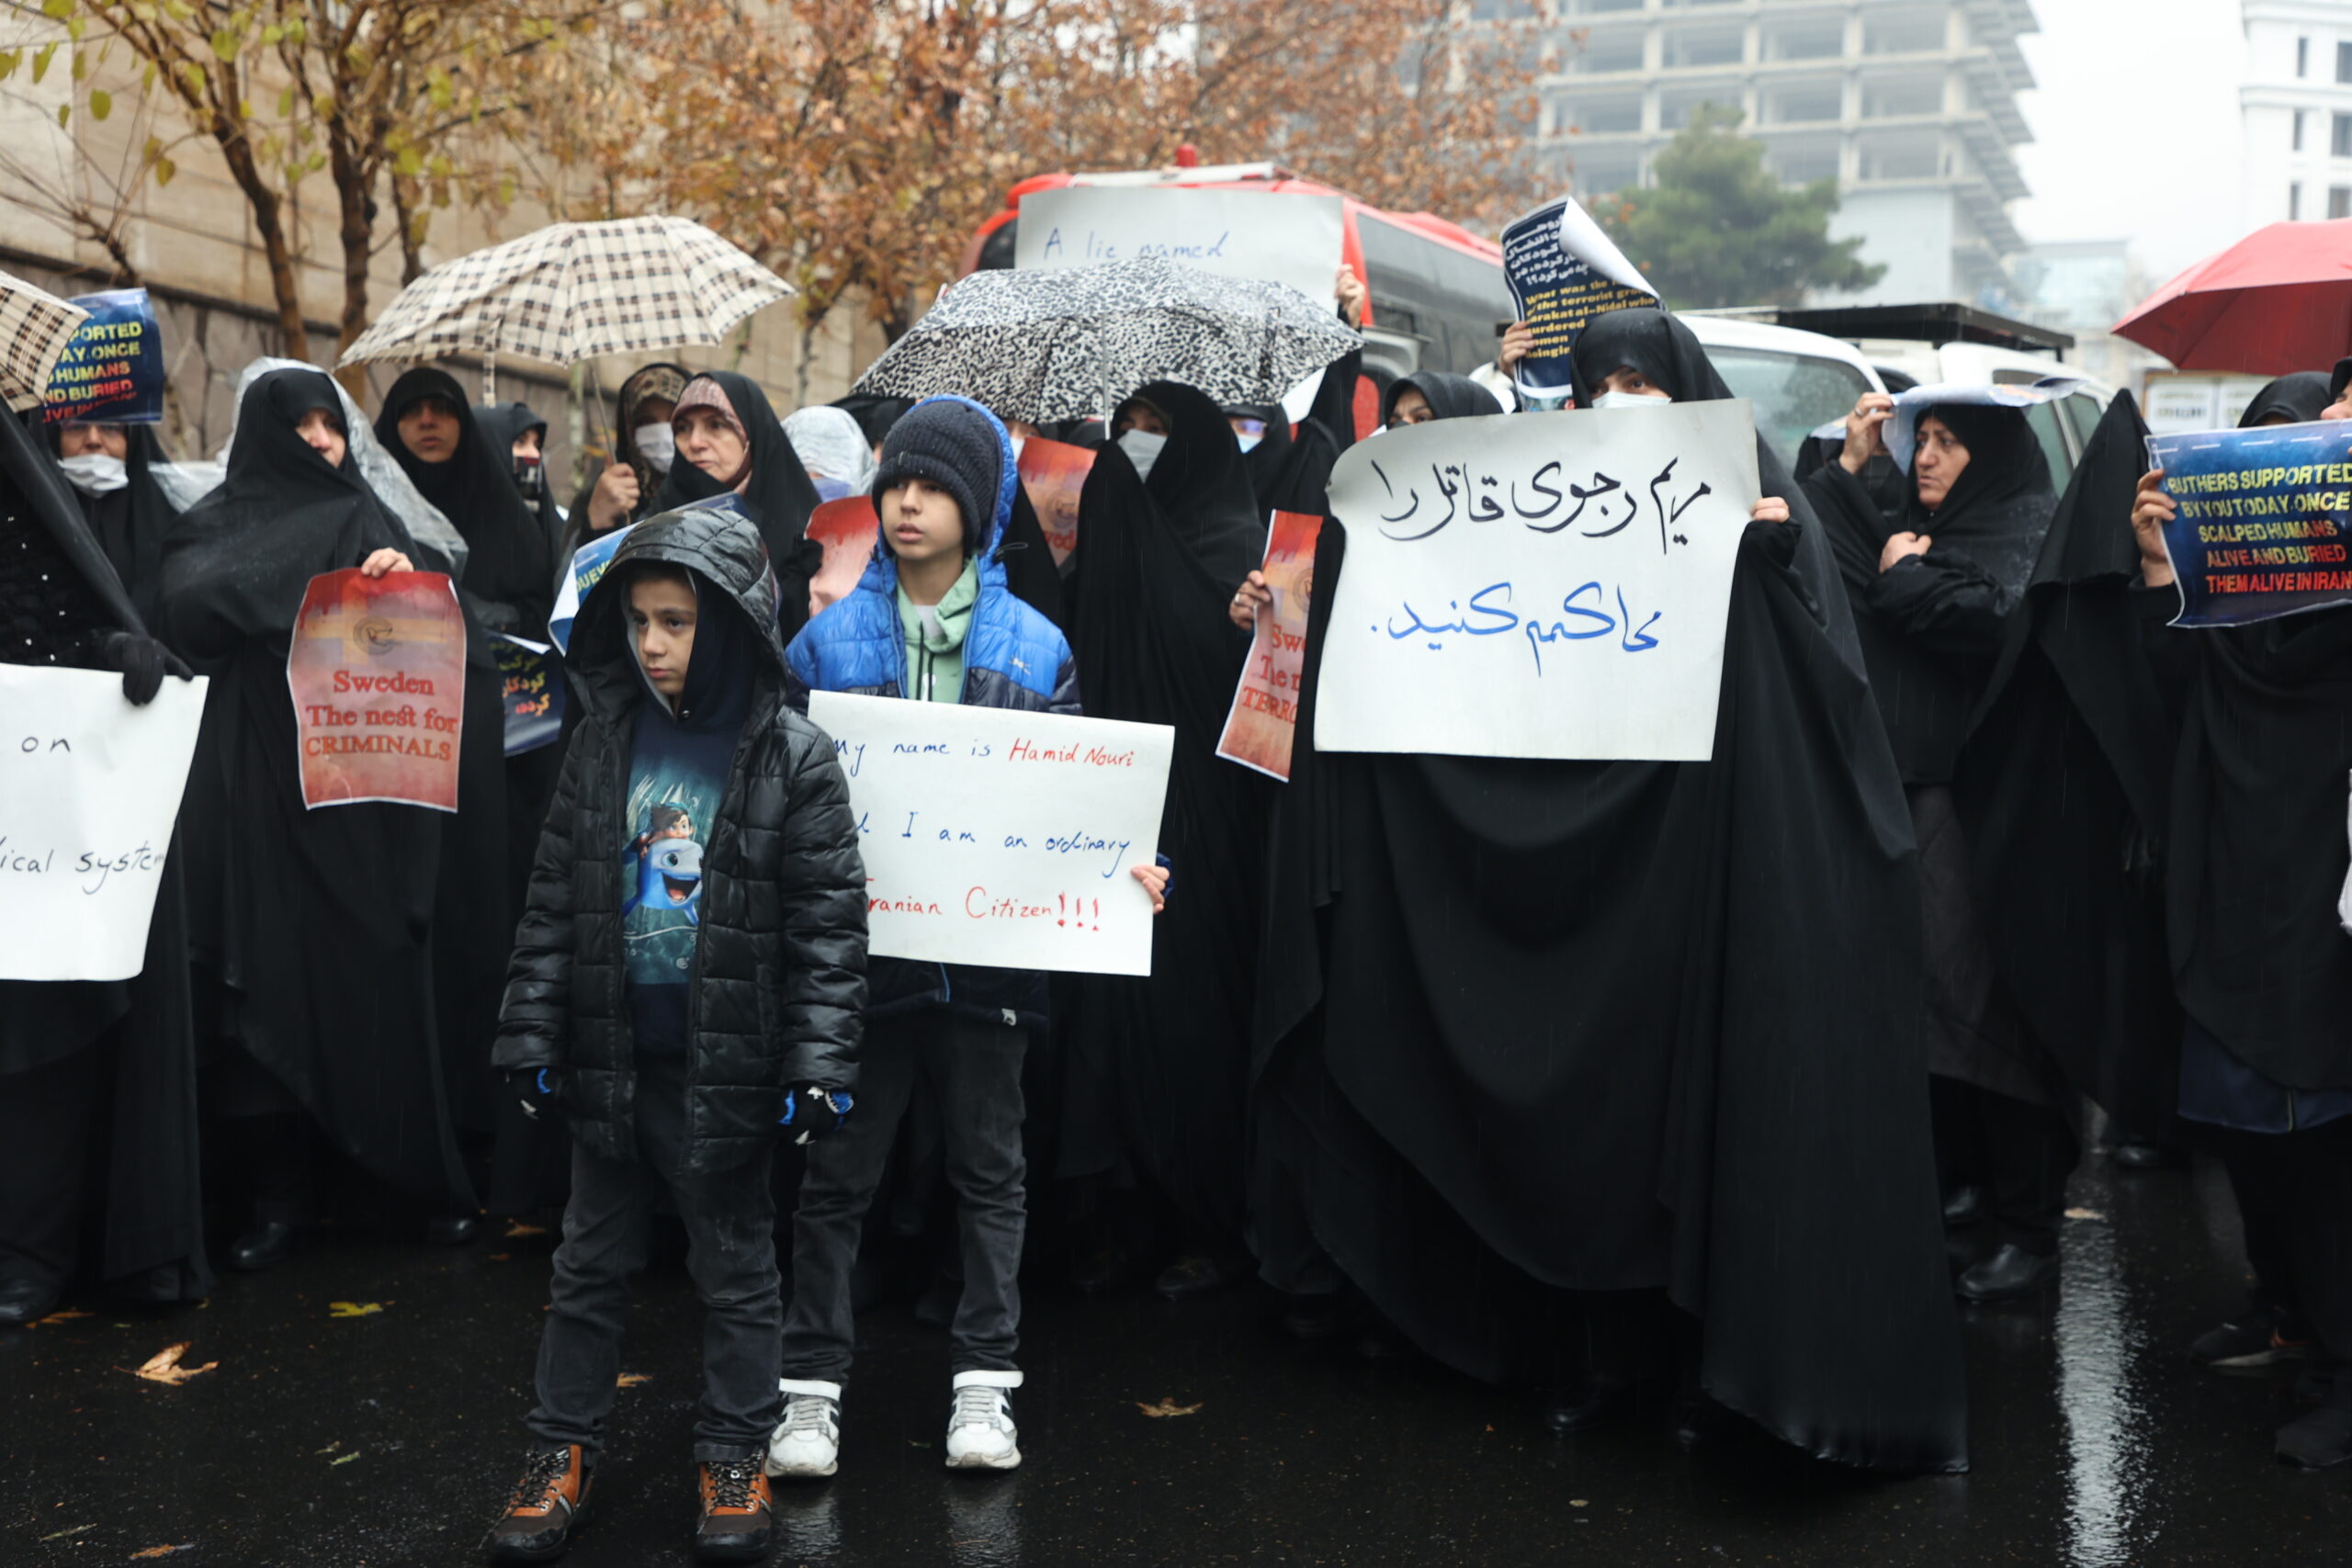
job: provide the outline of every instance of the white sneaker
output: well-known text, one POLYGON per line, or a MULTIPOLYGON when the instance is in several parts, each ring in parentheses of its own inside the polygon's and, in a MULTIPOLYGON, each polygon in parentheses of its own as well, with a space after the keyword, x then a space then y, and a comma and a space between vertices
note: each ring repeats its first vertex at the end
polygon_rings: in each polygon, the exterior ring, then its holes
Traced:
POLYGON ((781 1379, 778 1386, 786 1398, 783 1418, 772 1433, 763 1469, 769 1477, 822 1478, 836 1474, 840 1436, 840 1404, 842 1385, 830 1382, 781 1379))
POLYGON ((1022 1462, 1008 1391, 1020 1386, 1023 1376, 1019 1371, 987 1371, 959 1372, 953 1380, 953 1401, 945 1447, 947 1467, 961 1469, 1011 1470, 1022 1462))

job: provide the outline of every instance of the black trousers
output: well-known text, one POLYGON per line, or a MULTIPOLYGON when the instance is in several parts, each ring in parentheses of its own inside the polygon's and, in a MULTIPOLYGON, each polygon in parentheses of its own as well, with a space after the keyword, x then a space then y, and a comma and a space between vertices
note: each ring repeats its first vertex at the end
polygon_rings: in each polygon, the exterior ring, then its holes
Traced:
POLYGON ((688 1268, 704 1305, 704 1386, 695 1412, 694 1458, 700 1462, 759 1458, 779 1416, 780 1283, 774 1236, 773 1144, 744 1164, 715 1175, 684 1174, 686 1063, 682 1059, 649 1058, 639 1061, 635 1104, 637 1159, 608 1160, 574 1146, 571 1197, 564 1216, 537 1371, 537 1401, 527 1427, 543 1446, 581 1443, 592 1456, 598 1453, 615 1401, 630 1278, 645 1266, 648 1221, 658 1198, 669 1195, 688 1235, 688 1268))
POLYGON ((2312 1334, 2318 1355, 2333 1363, 2352 1364, 2352 1117, 2304 1131, 2273 1134, 2206 1128, 2222 1158, 2244 1218, 2249 1258, 2267 1292, 2312 1334))
POLYGON ((116 1053, 104 1043, 86 1047, 27 1071, 0 1076, 0 1280, 34 1280, 61 1290, 74 1271, 82 1235, 85 1193, 104 1188, 91 1179, 91 1165, 99 1118, 108 1109, 107 1083, 116 1053))
POLYGON ((2065 1182, 2079 1159, 2079 1144, 2064 1112, 2053 1107, 2035 1104, 1953 1078, 1930 1075, 1931 1106, 1939 1168, 1946 1189, 1973 1183, 1985 1188, 2001 1239, 2044 1257, 2054 1252, 2064 1210, 2065 1182))

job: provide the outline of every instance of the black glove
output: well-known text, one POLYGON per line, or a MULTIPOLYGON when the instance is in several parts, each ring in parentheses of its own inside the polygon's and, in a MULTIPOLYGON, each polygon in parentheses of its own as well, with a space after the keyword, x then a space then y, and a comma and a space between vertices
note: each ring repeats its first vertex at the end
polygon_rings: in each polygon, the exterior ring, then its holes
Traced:
POLYGON ((525 1116, 532 1120, 537 1120, 543 1107, 553 1105, 554 1091, 550 1084, 549 1068, 525 1068, 508 1072, 504 1077, 510 1090, 514 1094, 525 1116))
POLYGON ((188 680, 193 676, 188 666, 153 637, 119 631, 108 634, 101 644, 101 655, 109 668, 122 672, 124 696, 135 705, 145 705, 155 699, 166 673, 188 680))
POLYGON ((801 1145, 838 1130, 846 1121, 854 1105, 853 1098, 848 1092, 829 1089, 816 1084, 801 1083, 787 1086, 784 1111, 778 1124, 801 1145))

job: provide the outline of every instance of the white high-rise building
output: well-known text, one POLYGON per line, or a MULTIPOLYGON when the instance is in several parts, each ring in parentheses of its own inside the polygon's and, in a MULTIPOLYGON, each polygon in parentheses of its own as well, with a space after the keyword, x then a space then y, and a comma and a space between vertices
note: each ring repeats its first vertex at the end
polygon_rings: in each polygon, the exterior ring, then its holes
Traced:
MULTIPOLYGON (((1975 301, 2003 282, 2002 261, 2023 244, 2006 209, 2029 192, 2010 150, 2030 138, 2015 96, 2034 85, 2017 39, 2039 28, 2030 0, 1556 0, 1557 24, 1541 50, 1539 148, 1555 175, 1585 199, 1649 182, 1653 158, 1706 102, 1741 109, 1746 130, 1764 141, 1769 165, 1792 185, 1836 176, 1842 199, 1831 231, 1864 238, 1863 258, 1888 266, 1877 287, 1838 302, 1975 301)), ((1533 0, 1474 0, 1478 17, 1533 28, 1533 0)))
POLYGON ((2242 213, 2246 229, 2275 221, 2352 217, 2352 0, 2241 0, 2247 50, 2241 98, 2243 136, 2242 213))

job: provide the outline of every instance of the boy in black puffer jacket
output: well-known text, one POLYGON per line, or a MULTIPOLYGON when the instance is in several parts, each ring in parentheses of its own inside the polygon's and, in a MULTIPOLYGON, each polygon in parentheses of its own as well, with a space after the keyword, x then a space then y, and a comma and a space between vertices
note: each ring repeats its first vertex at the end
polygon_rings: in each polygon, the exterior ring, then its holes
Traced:
POLYGON ((666 1191, 686 1226, 691 1270, 707 1309, 704 1393, 695 1424, 703 1502, 695 1551, 701 1561, 752 1561, 769 1551, 774 1527, 760 1459, 778 1413, 779 1294, 769 1168, 780 1127, 802 1141, 834 1129, 850 1109, 865 1010, 865 881, 844 780, 829 741, 786 705, 773 574, 755 527, 718 509, 685 509, 639 524, 582 608, 567 664, 587 719, 572 739, 539 848, 513 958, 495 1059, 531 1112, 560 1107, 575 1134, 572 1179, 528 1425, 537 1446, 488 1546, 495 1562, 543 1561, 560 1553, 586 1495, 616 1382, 628 1275, 642 1265, 647 1215, 666 1191))
MULTIPOLYGON (((865 1112, 846 1135, 812 1153, 793 1230, 794 1296, 784 1332, 785 1415, 769 1446, 767 1474, 810 1478, 836 1472, 842 1397, 854 1345, 849 1285, 861 1228, 919 1075, 933 1082, 945 1111, 945 1169, 956 1194, 965 1283, 951 1330, 952 1404, 944 1453, 951 1468, 1003 1471, 1021 1462, 1009 1393, 1018 1386, 1019 1269, 1026 1222, 1021 1074, 1029 1027, 1044 1022, 1045 980, 1037 972, 882 959, 875 964, 865 1112)), ((1000 550, 1019 480, 1009 436, 993 414, 963 398, 934 398, 918 405, 890 430, 874 481, 881 543, 857 590, 816 616, 786 653, 797 701, 814 690, 1068 715, 1080 711, 1070 649, 1054 625, 1010 592, 1000 550)), ((1134 872, 1158 908, 1167 874, 1148 865, 1134 872)))

